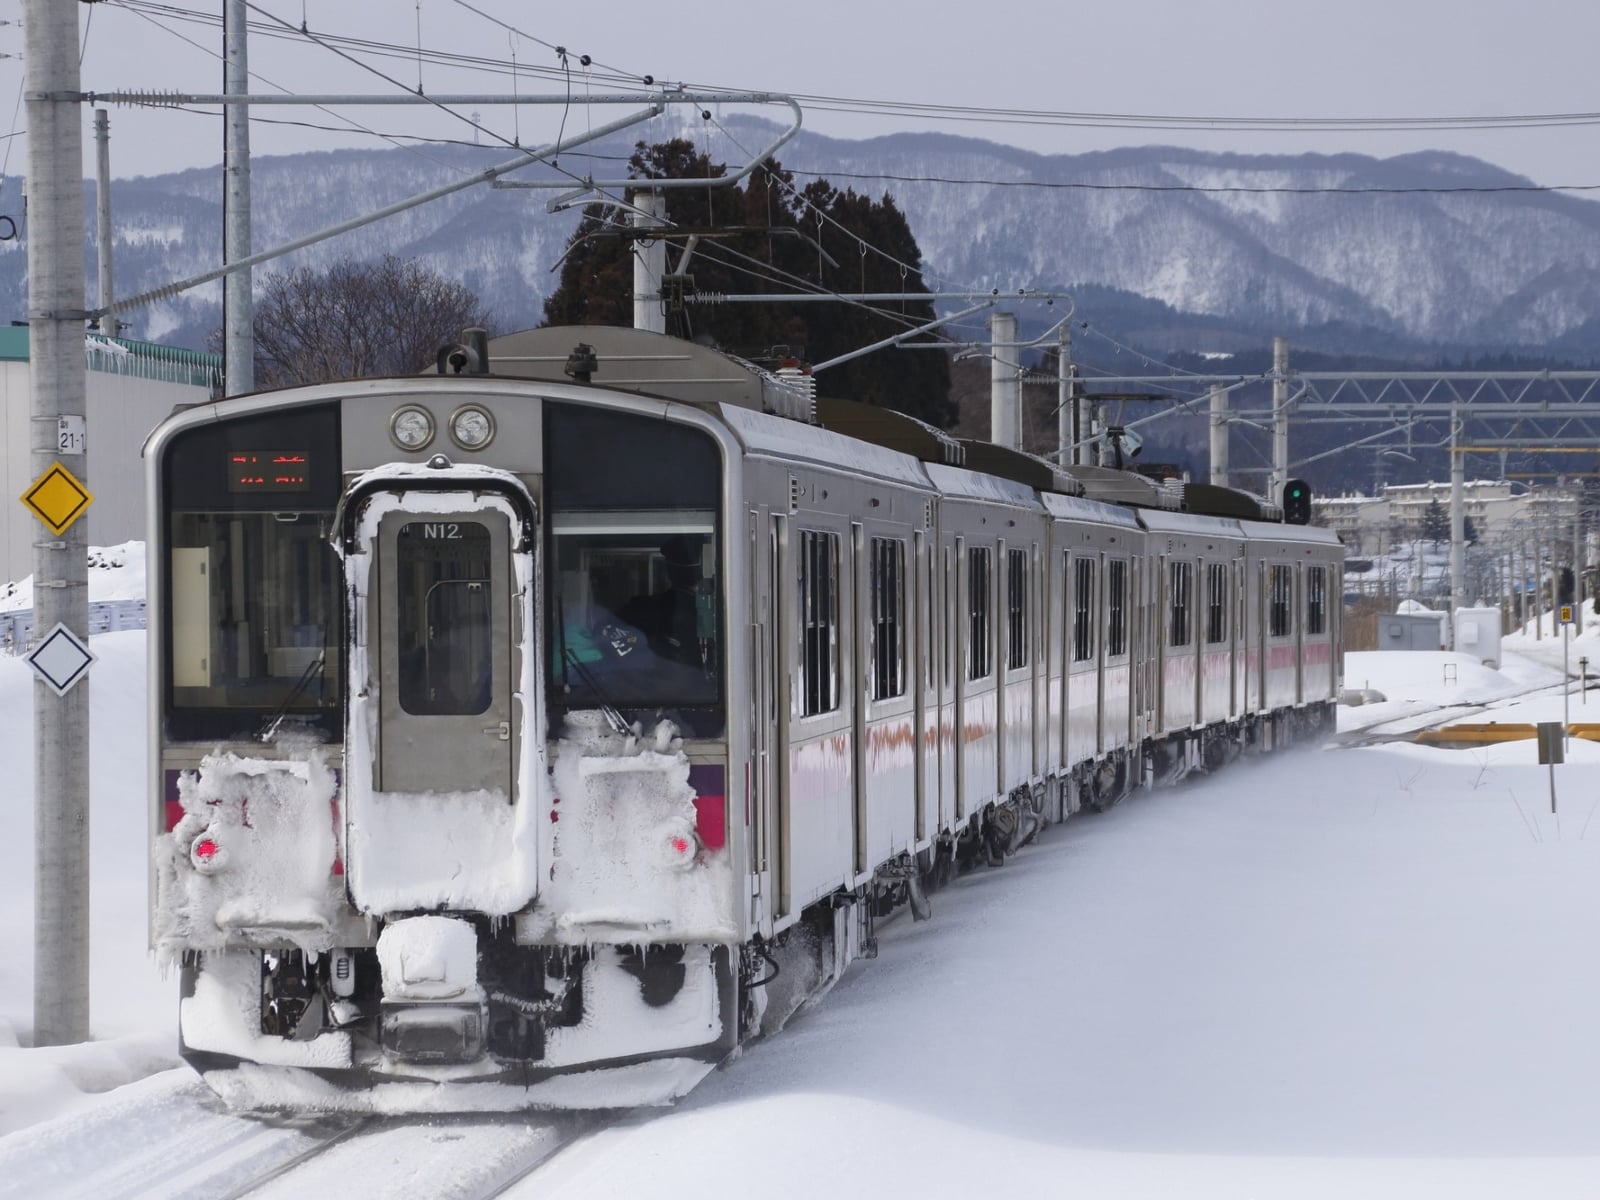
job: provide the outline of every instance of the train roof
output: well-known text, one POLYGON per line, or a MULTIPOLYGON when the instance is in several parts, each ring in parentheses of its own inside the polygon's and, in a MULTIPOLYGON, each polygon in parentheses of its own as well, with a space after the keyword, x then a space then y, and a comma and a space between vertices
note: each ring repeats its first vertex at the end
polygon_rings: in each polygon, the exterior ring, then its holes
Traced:
POLYGON ((1241 539, 1244 535, 1240 522, 1232 518, 1182 512, 1168 512, 1156 510, 1138 510, 1137 517, 1140 525, 1152 532, 1167 532, 1241 539))
POLYGON ((950 467, 930 463, 925 466, 928 476, 943 495, 988 501, 1039 510, 1041 506, 1039 496, 1033 487, 1003 477, 959 467, 950 467))
POLYGON ((1144 508, 1176 510, 1179 506, 1179 496, 1176 490, 1149 478, 1129 471, 1089 465, 1073 465, 1063 468, 1082 488, 1082 494, 1090 498, 1112 503, 1144 508))
POLYGON ((1041 499, 1046 510, 1052 517, 1137 529, 1139 525, 1133 510, 1091 499, 1054 493, 1042 493, 1041 499))
POLYGON ((581 342, 593 352, 590 383, 597 387, 645 394, 697 405, 718 404, 774 414, 805 423, 815 422, 810 384, 786 380, 758 366, 702 344, 644 330, 606 326, 551 326, 508 334, 487 340, 486 373, 497 376, 573 384, 566 367, 581 342))
POLYGON ((768 455, 811 465, 825 465, 927 489, 928 481, 918 460, 907 454, 824 428, 724 404, 717 411, 748 452, 768 455))
POLYGON ((896 410, 851 400, 818 396, 815 403, 815 417, 818 424, 842 434, 908 454, 924 462, 937 462, 954 466, 966 465, 966 444, 921 420, 896 410))

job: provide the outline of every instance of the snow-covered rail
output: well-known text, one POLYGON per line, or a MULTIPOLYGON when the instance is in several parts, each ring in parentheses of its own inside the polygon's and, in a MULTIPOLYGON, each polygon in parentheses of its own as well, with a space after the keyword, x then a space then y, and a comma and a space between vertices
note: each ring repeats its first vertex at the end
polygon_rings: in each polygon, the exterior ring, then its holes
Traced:
POLYGON ((283 1118, 231 1114, 200 1080, 185 1071, 170 1071, 121 1090, 103 1103, 23 1129, 0 1142, 0 1197, 25 1196, 32 1200, 91 1196, 98 1200, 297 1200, 309 1195, 350 1195, 354 1189, 366 1200, 489 1200, 514 1186, 574 1139, 595 1129, 602 1120, 596 1113, 512 1118, 499 1115, 389 1118, 339 1113, 283 1118))
POLYGON ((322 1153, 372 1121, 343 1114, 273 1121, 231 1115, 202 1082, 185 1071, 171 1071, 119 1090, 115 1098, 89 1109, 29 1127, 5 1139, 0 1177, 0 1196, 19 1194, 35 1198, 92 1196, 99 1200, 216 1200, 250 1194, 265 1182, 322 1153), (14 1194, 8 1187, 23 1180, 25 1190, 14 1194))

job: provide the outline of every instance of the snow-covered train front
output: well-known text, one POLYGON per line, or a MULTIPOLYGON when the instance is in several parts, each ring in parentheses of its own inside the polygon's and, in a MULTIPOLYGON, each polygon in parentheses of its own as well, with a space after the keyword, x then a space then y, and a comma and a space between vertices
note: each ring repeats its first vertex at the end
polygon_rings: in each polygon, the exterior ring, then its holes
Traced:
MULTIPOLYGON (((997 861, 1043 821, 1109 803, 1130 787, 1325 724, 1335 692, 1337 541, 1239 514, 1141 520, 1062 476, 963 464, 956 444, 915 426, 827 428, 806 392, 698 346, 624 330, 542 330, 493 342, 492 370, 326 385, 228 400, 174 414, 147 445, 151 500, 153 944, 181 967, 182 1052, 222 1095, 244 1106, 418 1110, 655 1104, 679 1096, 753 1032, 774 1026, 872 944, 872 919, 978 857, 997 861)), ((1104 471, 1139 504, 1176 508, 1154 485, 1104 471)), ((483 362, 482 344, 453 360, 483 362)))

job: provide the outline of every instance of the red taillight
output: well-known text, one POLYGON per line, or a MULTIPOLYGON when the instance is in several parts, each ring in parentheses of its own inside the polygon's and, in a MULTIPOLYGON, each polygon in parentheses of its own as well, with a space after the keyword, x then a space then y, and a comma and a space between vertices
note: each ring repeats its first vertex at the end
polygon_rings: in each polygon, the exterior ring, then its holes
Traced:
POLYGON ((676 836, 669 839, 669 845, 673 852, 680 856, 688 853, 690 849, 690 843, 688 839, 680 836, 676 836))
POLYGON ((203 838, 194 845, 192 852, 195 857, 202 860, 212 860, 220 849, 211 838, 203 838))

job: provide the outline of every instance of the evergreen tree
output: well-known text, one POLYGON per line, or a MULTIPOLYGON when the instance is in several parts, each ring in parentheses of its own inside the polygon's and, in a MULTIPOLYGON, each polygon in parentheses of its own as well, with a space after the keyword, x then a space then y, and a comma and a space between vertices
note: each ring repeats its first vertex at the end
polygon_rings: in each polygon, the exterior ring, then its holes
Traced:
MULTIPOLYGON (((920 251, 904 215, 887 193, 879 200, 817 180, 798 191, 782 166, 771 160, 734 187, 664 191, 670 226, 703 233, 686 273, 698 293, 765 291, 926 292, 919 270, 920 251)), ((669 306, 668 331, 687 338, 708 337, 727 351, 758 361, 785 355, 816 363, 884 339, 934 318, 932 301, 881 306, 842 302, 669 306)), ((546 324, 630 325, 632 321, 632 251, 626 210, 615 204, 588 205, 568 247, 559 283, 545 305, 546 324)), ((819 392, 898 409, 943 427, 953 421, 948 358, 944 354, 888 348, 830 369, 818 378, 819 392)), ((711 160, 684 138, 652 145, 638 144, 629 165, 637 178, 712 179, 726 175, 726 165, 711 160)), ((685 238, 673 237, 668 270, 676 270, 685 238)))
POLYGON ((1430 502, 1423 515, 1421 537, 1437 546, 1441 541, 1448 541, 1450 536, 1450 521, 1436 496, 1430 502))

